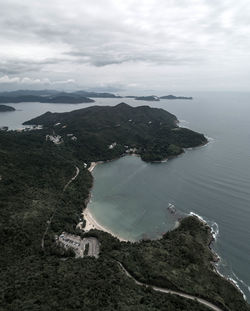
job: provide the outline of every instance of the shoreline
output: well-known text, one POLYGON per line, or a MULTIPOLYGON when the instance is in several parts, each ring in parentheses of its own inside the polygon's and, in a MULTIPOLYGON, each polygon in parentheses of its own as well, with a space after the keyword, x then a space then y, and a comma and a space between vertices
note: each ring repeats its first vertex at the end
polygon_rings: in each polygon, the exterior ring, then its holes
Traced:
POLYGON ((93 229, 95 229, 106 232, 110 234, 114 237, 115 237, 120 240, 118 241, 124 242, 128 242, 128 240, 121 238, 119 235, 115 234, 111 231, 97 222, 93 215, 88 208, 87 206, 83 211, 83 213, 82 214, 86 222, 86 226, 82 229, 87 232, 93 229))
POLYGON ((91 162, 91 163, 88 169, 89 172, 92 172, 97 165, 99 163, 103 163, 101 162, 91 162))
MULTIPOLYGON (((81 222, 77 225, 83 230, 86 232, 91 231, 89 230, 95 229, 106 232, 110 234, 118 239, 122 242, 128 242, 128 240, 122 238, 118 235, 114 233, 110 230, 103 226, 96 220, 91 212, 88 207, 88 205, 91 199, 92 193, 91 195, 92 188, 93 187, 91 187, 88 198, 87 199, 85 203, 86 205, 82 212, 82 215, 86 223, 84 229, 82 226, 82 222, 81 222)), ((89 172, 92 173, 94 169, 98 164, 103 163, 105 163, 103 161, 99 161, 97 162, 91 162, 91 163, 88 169, 89 172)))
POLYGON ((216 234, 213 230, 211 224, 210 226, 206 220, 205 220, 199 215, 193 212, 190 212, 187 217, 192 216, 194 216, 198 218, 200 222, 209 227, 210 229, 210 239, 207 245, 211 252, 213 257, 213 260, 211 261, 213 268, 213 272, 220 276, 222 278, 231 283, 242 295, 245 301, 247 301, 246 296, 244 292, 241 288, 236 280, 229 276, 223 275, 219 270, 219 265, 221 261, 221 258, 216 252, 213 248, 213 243, 216 242, 216 234))
MULTIPOLYGON (((191 211, 186 217, 193 216, 198 217, 199 221, 210 228, 210 233, 211 237, 207 245, 211 252, 213 256, 212 264, 214 273, 218 275, 228 281, 242 294, 244 299, 246 300, 245 295, 243 291, 238 284, 233 278, 225 276, 219 272, 218 266, 221 260, 220 256, 215 251, 212 246, 213 242, 216 242, 216 234, 213 230, 211 226, 199 215, 191 211)), ((92 188, 91 187, 88 199, 86 201, 86 208, 83 210, 82 215, 86 222, 85 228, 82 228, 82 223, 78 224, 83 231, 87 232, 91 230, 95 229, 106 232, 110 234, 121 242, 127 242, 130 240, 122 239, 119 235, 115 234, 110 230, 103 226, 95 219, 93 215, 88 208, 89 203, 91 198, 91 192, 92 188)), ((88 169, 91 174, 98 163, 105 163, 102 161, 97 162, 92 162, 88 169)), ((178 226, 171 230, 175 230, 180 224, 180 221, 178 221, 178 226)), ((140 156, 137 154, 129 154, 135 156, 140 156)), ((109 162, 117 159, 111 160, 106 162, 109 162)), ((205 145, 206 145, 210 142, 208 141, 205 145)), ((129 241, 132 242, 134 241, 129 241)))

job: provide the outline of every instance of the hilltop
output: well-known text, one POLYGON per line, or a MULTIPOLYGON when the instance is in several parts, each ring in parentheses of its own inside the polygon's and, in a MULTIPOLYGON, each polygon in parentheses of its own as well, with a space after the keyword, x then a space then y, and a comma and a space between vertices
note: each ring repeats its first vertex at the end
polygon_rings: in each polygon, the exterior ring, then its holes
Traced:
POLYGON ((178 96, 171 95, 167 95, 165 96, 161 96, 160 99, 167 99, 172 100, 177 99, 190 100, 194 99, 192 97, 178 96))
POLYGON ((4 96, 0 96, 0 103, 13 103, 30 102, 51 103, 71 103, 75 104, 82 103, 91 103, 95 101, 92 99, 78 95, 73 94, 69 93, 59 93, 55 95, 18 95, 4 96))
POLYGON ((15 111, 16 109, 10 106, 4 105, 0 105, 0 112, 15 111))
POLYGON ((135 97, 135 100, 150 101, 160 101, 160 98, 154 95, 150 95, 152 96, 139 96, 135 97))
MULTIPOLYGON (((90 98, 108 98, 113 99, 117 98, 122 98, 123 96, 112 94, 114 93, 88 91, 82 90, 70 92, 65 92, 54 90, 15 90, 17 91, 0 92, 0 103, 11 103, 30 102, 53 103, 86 103, 95 102, 90 98)), ((154 95, 146 96, 132 96, 128 95, 123 98, 134 98, 135 100, 148 101, 159 101, 162 99, 177 99, 190 100, 194 98, 190 97, 169 95, 159 97, 154 95)))
POLYGON ((67 133, 72 133, 77 139, 77 144, 74 144, 74 149, 79 151, 81 147, 89 145, 91 140, 92 148, 86 148, 86 157, 93 157, 97 160, 103 160, 120 156, 132 149, 136 153, 140 154, 142 159, 146 161, 160 161, 166 158, 177 155, 183 152, 183 148, 194 147, 201 145, 207 142, 206 138, 201 134, 188 129, 178 127, 178 120, 174 115, 162 109, 152 108, 148 106, 132 107, 124 103, 118 105, 113 107, 107 106, 94 106, 69 112, 61 113, 54 113, 48 112, 38 117, 24 123, 24 125, 43 125, 43 127, 51 132, 55 131, 67 141, 67 133), (107 147, 114 143, 116 148, 109 148, 107 147), (91 150, 95 149, 95 155, 91 150))
POLYGON ((30 102, 53 103, 86 103, 95 102, 90 98, 122 98, 118 96, 111 93, 102 93, 85 91, 65 92, 54 90, 16 90, 18 91, 0 92, 0 103, 11 103, 30 102))

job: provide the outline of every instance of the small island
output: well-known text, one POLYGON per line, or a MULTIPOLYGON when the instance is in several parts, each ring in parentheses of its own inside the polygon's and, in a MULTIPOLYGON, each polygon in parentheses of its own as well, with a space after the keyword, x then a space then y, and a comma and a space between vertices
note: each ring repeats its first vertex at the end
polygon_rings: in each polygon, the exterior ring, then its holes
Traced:
POLYGON ((10 106, 4 105, 0 105, 0 112, 6 112, 15 111, 16 109, 10 106))
POLYGON ((181 96, 167 95, 163 96, 159 97, 159 96, 152 95, 150 96, 125 96, 125 98, 134 98, 135 100, 150 101, 160 101, 162 99, 174 100, 176 99, 187 100, 191 100, 194 98, 192 97, 181 96))
POLYGON ((187 100, 191 100, 194 98, 192 97, 178 96, 171 95, 167 95, 165 96, 161 96, 160 99, 166 99, 171 100, 178 99, 187 100))
POLYGON ((122 98, 122 96, 117 95, 110 93, 105 93, 107 92, 101 93, 97 92, 85 91, 77 91, 72 94, 84 96, 86 97, 97 98, 122 98))
POLYGON ((152 96, 143 96, 135 97, 135 100, 150 101, 160 101, 159 97, 154 95, 150 95, 152 96))

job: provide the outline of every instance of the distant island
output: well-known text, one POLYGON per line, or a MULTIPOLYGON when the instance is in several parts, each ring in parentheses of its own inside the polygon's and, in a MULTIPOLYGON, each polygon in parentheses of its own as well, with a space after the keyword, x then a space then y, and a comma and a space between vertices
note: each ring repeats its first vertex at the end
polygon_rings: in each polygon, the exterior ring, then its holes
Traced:
POLYGON ((8 96, 1 96, 0 94, 0 103, 13 103, 30 102, 51 103, 70 103, 75 104, 86 103, 90 103, 94 102, 94 100, 87 97, 82 96, 73 94, 71 93, 60 93, 56 95, 18 95, 12 96, 14 95, 8 96))
POLYGON ((116 95, 112 93, 87 91, 82 90, 71 92, 62 92, 55 90, 16 90, 18 91, 0 92, 0 103, 14 103, 29 102, 52 103, 69 103, 73 104, 86 103, 91 103, 95 101, 91 98, 108 98, 112 99, 127 98, 134 98, 135 100, 146 101, 159 101, 162 99, 167 99, 171 100, 176 99, 188 100, 192 100, 194 98, 190 97, 168 95, 159 97, 155 95, 145 96, 130 96, 132 95, 124 96, 116 95))
POLYGON ((160 101, 159 97, 152 95, 150 96, 141 96, 135 97, 135 100, 150 101, 160 101))
POLYGON ((122 96, 117 95, 110 93, 101 93, 97 92, 83 91, 77 91, 72 94, 74 94, 83 96, 87 97, 96 98, 122 98, 122 96))
POLYGON ((194 98, 192 97, 176 96, 172 95, 168 95, 159 97, 154 95, 148 96, 132 96, 128 95, 130 96, 125 96, 125 98, 134 98, 135 100, 152 101, 160 101, 162 99, 167 99, 171 100, 178 99, 187 100, 191 100, 194 98))
POLYGON ((62 92, 54 90, 19 90, 15 91, 5 92, 0 92, 0 103, 14 103, 29 102, 52 103, 69 103, 73 104, 84 103, 91 103, 95 101, 92 98, 121 98, 121 96, 115 95, 111 93, 103 93, 83 91, 67 92, 62 92))
POLYGON ((167 95, 165 96, 161 96, 160 99, 167 99, 172 100, 176 99, 191 100, 194 98, 192 97, 177 96, 171 95, 167 95))
POLYGON ((0 112, 4 112, 15 111, 16 109, 10 106, 4 105, 0 105, 0 112))

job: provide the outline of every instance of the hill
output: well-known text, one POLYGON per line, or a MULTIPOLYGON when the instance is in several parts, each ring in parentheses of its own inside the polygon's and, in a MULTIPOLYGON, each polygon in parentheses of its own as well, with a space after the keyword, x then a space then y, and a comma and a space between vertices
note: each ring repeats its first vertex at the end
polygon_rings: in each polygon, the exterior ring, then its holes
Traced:
POLYGON ((15 111, 16 109, 10 106, 4 105, 0 105, 0 112, 15 111))
MULTIPOLYGON (((86 206, 93 180, 83 161, 88 154, 89 160, 87 164, 102 156, 99 153, 102 149, 92 135, 85 146, 80 141, 65 137, 64 143, 58 145, 46 139, 46 135, 63 130, 56 125, 39 131, 17 132, 0 132, 0 241, 1 245, 0 266, 0 286, 1 290, 0 301, 1 309, 5 311, 50 310, 56 311, 97 310, 112 311, 116 310, 137 311, 175 310, 206 311, 206 307, 197 302, 172 295, 154 292, 150 287, 140 287, 122 271, 117 261, 120 261, 135 278, 149 283, 173 288, 199 296, 211 301, 226 311, 249 311, 249 307, 242 296, 232 284, 213 272, 211 262, 213 256, 208 247, 211 237, 210 229, 193 217, 184 219, 177 229, 166 234, 161 240, 132 243, 121 242, 107 233, 96 231, 85 233, 76 227, 81 218, 82 209, 86 206), (67 251, 57 245, 55 238, 64 231, 82 236, 95 236, 101 241, 100 258, 87 257, 75 259, 72 251, 67 251), (77 165, 80 173, 75 180, 63 191, 71 178, 75 175, 77 165), (44 249, 40 246, 44 236, 44 249), (79 145, 78 154, 74 148, 79 145)), ((173 115, 157 110, 152 111, 145 107, 135 111, 127 106, 114 107, 113 115, 123 115, 122 111, 128 109, 139 118, 146 119, 150 117, 165 119, 171 127, 177 121, 173 115)), ((88 115, 103 115, 107 112, 106 121, 109 117, 110 109, 98 112, 99 108, 88 111, 88 115)), ((111 153, 105 157, 111 159, 115 154, 111 153)), ((103 137, 110 134, 102 127, 105 133, 103 137)), ((101 126, 107 125, 105 120, 101 126)), ((97 134, 102 129, 96 129, 97 134)))
POLYGON ((191 100, 194 98, 190 97, 178 96, 171 95, 167 95, 165 96, 161 96, 160 99, 167 99, 171 100, 176 99, 191 100))
POLYGON ((109 93, 93 92, 81 90, 79 91, 69 92, 65 92, 54 90, 15 90, 17 91, 0 92, 0 97, 9 97, 30 96, 44 96, 46 97, 51 96, 55 96, 60 94, 69 95, 77 97, 82 97, 103 98, 121 98, 120 96, 109 93))
POLYGON ((86 97, 76 95, 68 93, 59 93, 56 95, 41 96, 37 95, 28 95, 8 96, 0 96, 0 103, 13 103, 30 102, 51 103, 71 103, 75 104, 82 103, 90 103, 95 101, 91 99, 86 97))
POLYGON ((97 92, 83 91, 77 91, 72 94, 74 94, 83 96, 87 97, 96 98, 122 98, 121 96, 110 93, 101 93, 97 92))
POLYGON ((208 141, 203 135, 188 129, 178 127, 178 122, 177 117, 162 109, 152 108, 146 106, 142 106, 134 108, 124 103, 113 107, 105 106, 95 106, 64 113, 54 113, 48 112, 38 117, 24 123, 24 125, 41 125, 52 132, 54 131, 68 142, 67 133, 72 133, 77 139, 77 143, 74 143, 74 150, 80 151, 82 145, 86 148, 85 156, 93 157, 97 160, 103 160, 118 157, 131 150, 141 155, 141 158, 146 161, 160 161, 171 156, 175 156, 183 152, 184 148, 200 146, 208 141), (115 148, 108 147, 115 142, 115 148), (95 153, 91 152, 95 149, 95 153), (87 148, 90 144, 92 146, 87 148))
POLYGON ((151 96, 137 96, 136 95, 135 100, 150 101, 160 101, 159 97, 153 95, 151 96))

